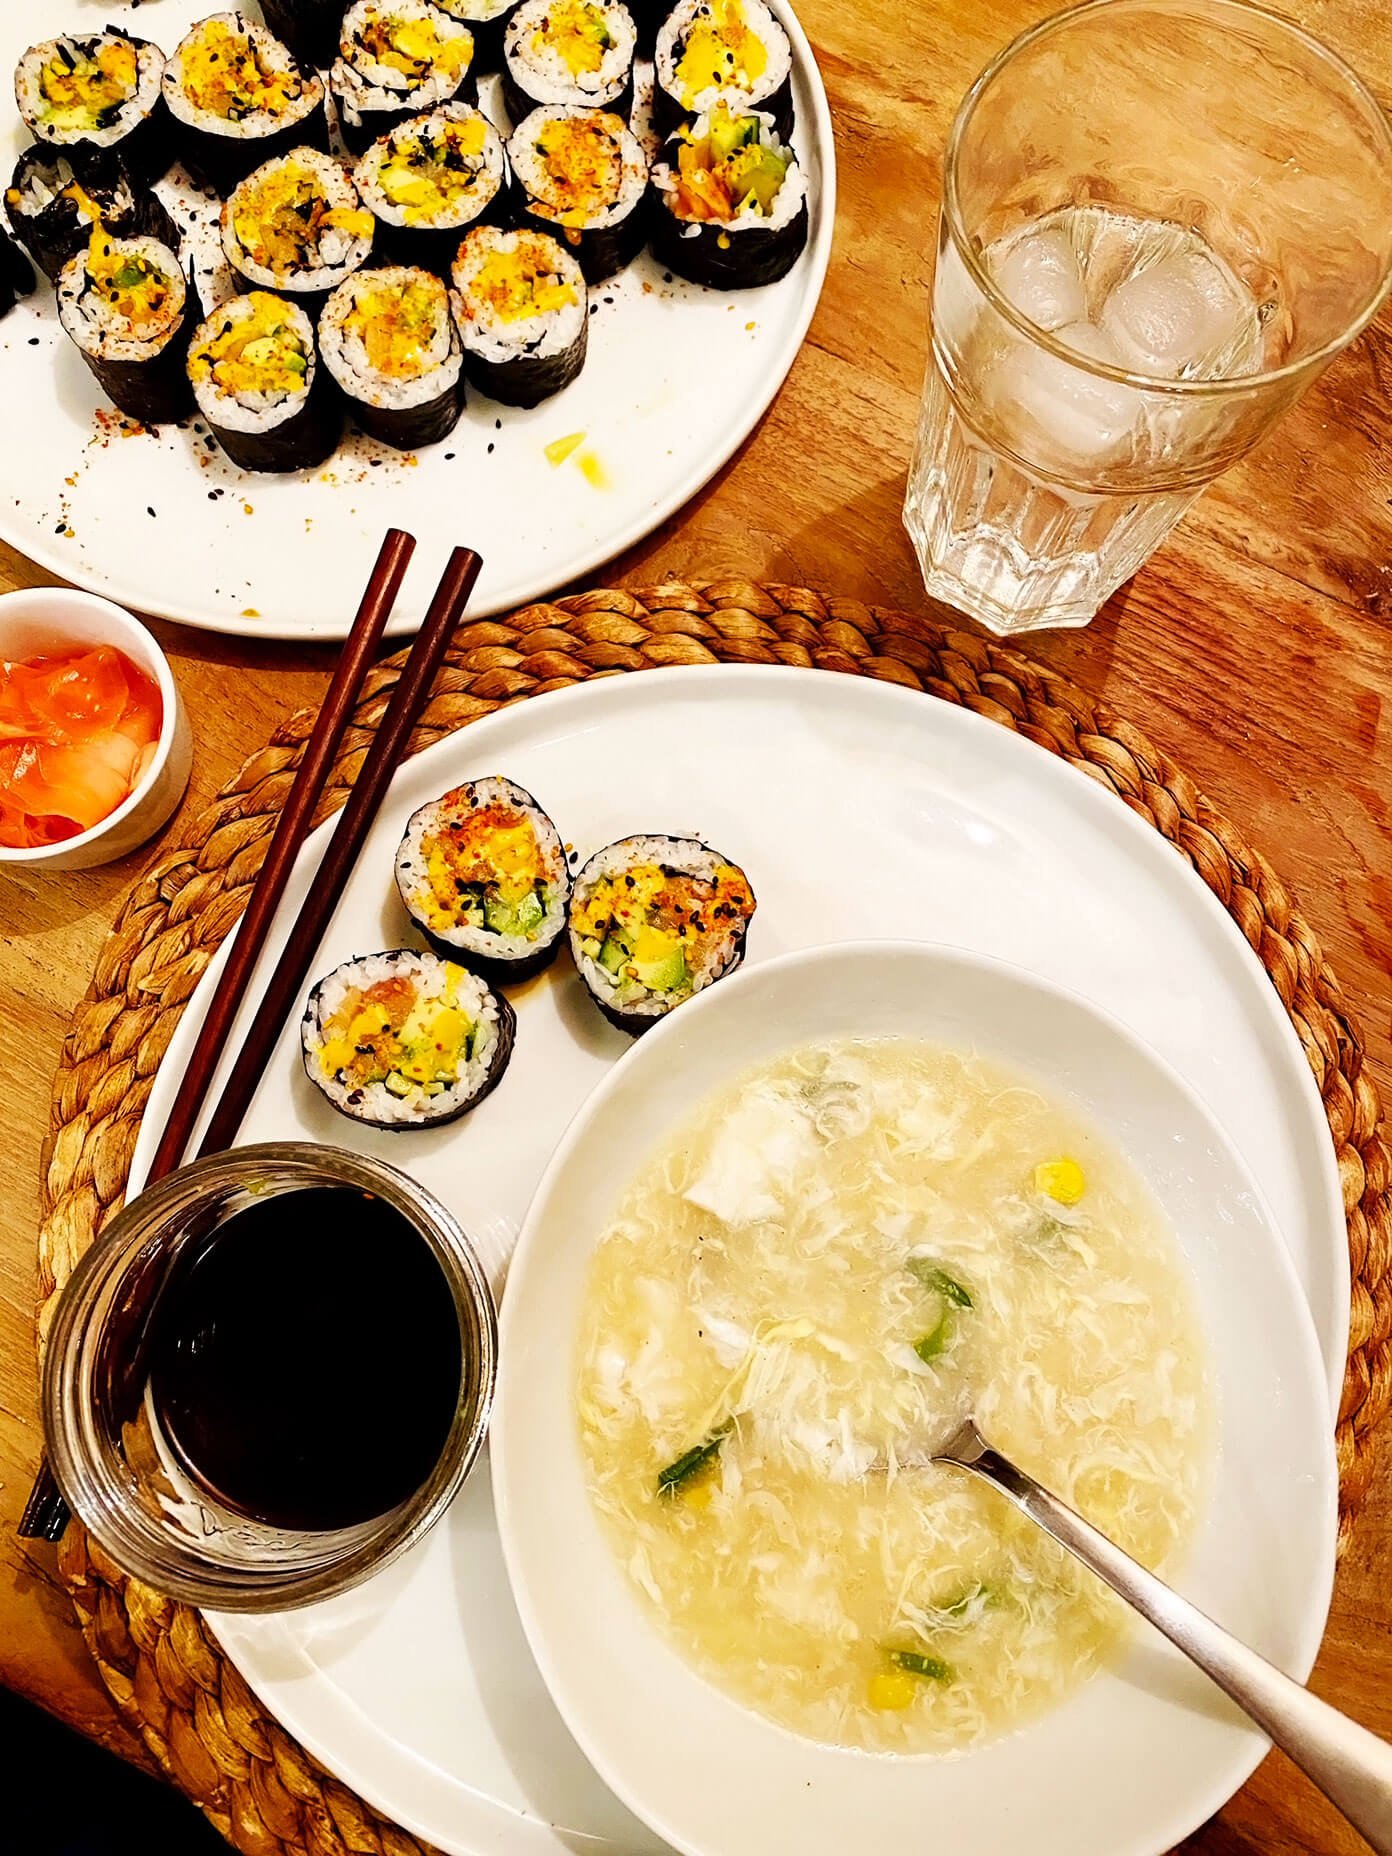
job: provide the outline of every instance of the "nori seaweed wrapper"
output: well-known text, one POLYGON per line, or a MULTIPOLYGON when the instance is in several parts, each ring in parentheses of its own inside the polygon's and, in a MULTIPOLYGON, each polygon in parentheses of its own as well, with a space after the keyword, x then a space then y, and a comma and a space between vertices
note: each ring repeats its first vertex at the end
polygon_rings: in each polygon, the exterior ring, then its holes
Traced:
POLYGON ((34 271, 23 253, 4 230, 0 227, 0 319, 9 314, 15 307, 19 298, 28 296, 35 289, 37 281, 34 271))
POLYGON ((311 67, 328 68, 337 54, 339 33, 347 0, 261 0, 261 11, 266 24, 274 34, 286 44, 300 63, 311 67))
POLYGON ((681 221, 671 211, 659 189, 651 226, 650 247, 654 259, 662 266, 689 281, 722 290, 757 287, 778 281, 790 271, 806 246, 810 224, 806 200, 789 223, 780 227, 752 226, 730 234, 720 224, 681 221), (695 223, 694 236, 687 235, 695 223))
POLYGON ((471 350, 466 336, 464 370, 468 381, 481 394, 501 404, 527 409, 534 407, 563 389, 581 372, 586 358, 589 320, 587 316, 571 346, 550 355, 520 354, 499 360, 491 360, 471 350))
MULTIPOLYGON (((370 109, 362 112, 355 120, 351 120, 339 87, 331 83, 340 134, 346 148, 355 156, 363 154, 374 142, 417 114, 426 114, 441 104, 433 103, 422 109, 404 108, 370 109)), ((477 106, 478 92, 476 76, 472 68, 461 79, 459 87, 441 102, 461 102, 477 106)))
POLYGON ((231 462, 245 471, 283 473, 316 468, 332 454, 342 437, 343 409, 340 394, 321 366, 300 409, 285 422, 260 432, 237 431, 219 425, 204 411, 211 432, 231 462))
POLYGON ((174 119, 179 157, 197 184, 224 197, 242 180, 263 163, 303 146, 329 153, 330 143, 326 101, 322 99, 314 111, 268 136, 231 137, 214 134, 174 119))

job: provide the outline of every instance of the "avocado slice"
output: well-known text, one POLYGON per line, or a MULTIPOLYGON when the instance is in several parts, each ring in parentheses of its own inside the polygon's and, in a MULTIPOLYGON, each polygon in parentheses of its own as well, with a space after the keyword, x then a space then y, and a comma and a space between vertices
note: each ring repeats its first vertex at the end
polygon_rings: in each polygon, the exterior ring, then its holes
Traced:
POLYGON ((689 973, 683 949, 678 947, 660 959, 636 963, 637 977, 647 990, 655 992, 673 992, 681 989, 689 983, 689 973))

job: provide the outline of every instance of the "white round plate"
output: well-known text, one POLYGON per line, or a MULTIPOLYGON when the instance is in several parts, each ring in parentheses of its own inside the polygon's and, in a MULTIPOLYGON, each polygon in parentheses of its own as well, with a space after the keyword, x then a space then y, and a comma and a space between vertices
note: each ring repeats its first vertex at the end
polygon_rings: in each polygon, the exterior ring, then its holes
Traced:
MULTIPOLYGON (((1230 918, 1174 850, 1098 784, 996 724, 875 679, 779 668, 716 666, 618 676, 528 701, 478 722, 407 763, 398 774, 314 968, 316 976, 348 956, 398 944, 407 928, 391 878, 395 849, 410 811, 460 780, 503 772, 533 791, 580 855, 636 829, 701 835, 745 867, 759 896, 749 962, 820 942, 906 934, 1009 959, 1106 1007, 1166 1058, 1215 1110, 1267 1197, 1311 1306, 1329 1378, 1331 1421, 1342 1372, 1348 1317, 1348 1245, 1332 1146, 1314 1080, 1277 994, 1230 918)), ((593 1856, 633 1856, 659 1847, 618 1805, 571 1744, 527 1651, 501 1563, 486 1472, 478 1470, 434 1534, 382 1576, 342 1598, 280 1617, 215 1619, 226 1651, 269 1708, 325 1764, 396 1821, 457 1856, 558 1856, 594 1836, 593 1856)), ((247 1141, 301 1137, 364 1148, 407 1167, 457 1212, 499 1284, 534 1187, 569 1120, 627 1044, 591 1007, 565 960, 517 992, 517 1049, 504 1086, 458 1125, 395 1137, 341 1120, 302 1075, 296 1026, 287 1027, 242 1132, 247 1141)), ((138 1184, 179 1083, 218 968, 213 965, 186 1011, 153 1087, 131 1181, 138 1184)), ((324 842, 322 830, 305 849, 277 926, 285 933, 324 842)), ((268 975, 274 938, 252 995, 268 975)))
MULTIPOLYGON (((263 638, 332 639, 346 636, 385 529, 400 526, 420 541, 390 628, 396 634, 416 629, 452 545, 474 545, 485 560, 471 612, 482 617, 543 596, 632 546, 687 502, 734 454, 772 401, 805 338, 826 275, 835 213, 835 155, 828 103, 811 49, 786 0, 769 0, 790 34, 794 54, 795 144, 810 178, 811 233, 807 250, 787 278, 770 287, 725 293, 670 281, 647 254, 594 292, 587 365, 572 386, 530 412, 501 407, 473 394, 452 437, 409 457, 355 434, 320 472, 283 476, 238 472, 194 425, 135 431, 113 411, 58 323, 54 295, 46 284, 0 323, 0 397, 16 440, 0 449, 0 537, 52 571, 128 606, 202 628, 263 638), (558 467, 547 462, 545 447, 580 432, 586 443, 558 467), (592 456, 598 483, 580 467, 592 456)), ((0 8, 0 93, 24 47, 49 35, 112 23, 171 49, 213 0, 91 6, 78 0, 29 0, 0 8)), ((28 138, 11 105, 0 140, 4 182, 28 138)), ((159 191, 195 205, 203 222, 216 215, 215 201, 169 182, 159 191)), ((494 78, 482 84, 484 106, 502 123, 494 78)))
POLYGON ((908 1036, 980 1051, 1069 1103, 1126 1158, 1166 1217, 1186 1266, 1205 1343, 1216 1424, 1214 1469, 1196 1533, 1171 1577, 1186 1597, 1301 1681, 1314 1663, 1331 1593, 1337 1525, 1337 1472, 1318 1347, 1302 1290, 1260 1192, 1211 1114, 1175 1073, 1112 1015, 1016 966, 932 943, 883 940, 813 948, 747 969, 654 1029, 607 1077, 569 1127, 534 1196, 509 1274, 491 1438, 499 1528, 517 1605, 550 1693, 597 1769, 648 1823, 690 1856, 765 1856, 774 1849, 815 1856, 918 1847, 924 1824, 950 1825, 953 1851, 988 1856, 1028 1846, 1034 1856, 1153 1856, 1172 1849, 1239 1787, 1269 1748, 1264 1736, 1185 1659, 1149 1631, 1135 1630, 1118 1659, 1028 1727, 954 1757, 878 1758, 800 1738, 742 1706, 704 1680, 655 1626, 592 1507, 575 1412, 576 1361, 589 1266, 632 1165, 640 1164, 703 1100, 757 1063, 818 1038, 908 1036))

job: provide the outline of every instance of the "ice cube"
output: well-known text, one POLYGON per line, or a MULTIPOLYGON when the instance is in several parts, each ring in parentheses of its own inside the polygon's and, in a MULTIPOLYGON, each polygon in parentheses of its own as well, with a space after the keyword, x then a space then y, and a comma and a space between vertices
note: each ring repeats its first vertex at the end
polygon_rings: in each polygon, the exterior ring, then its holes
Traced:
POLYGON ((1087 318, 1085 285, 1072 244, 1063 229, 1045 231, 1028 231, 992 248, 988 255, 995 282, 1014 307, 1040 328, 1050 332, 1087 318))
POLYGON ((1101 309, 1099 323, 1122 357, 1123 367, 1164 378, 1215 378, 1249 369, 1255 360, 1260 331, 1251 297, 1211 257, 1192 249, 1178 252, 1140 270, 1112 290, 1101 309))
MULTIPOLYGON (((1099 376, 1021 340, 1008 349, 993 381, 993 397, 999 415, 1015 430, 1023 457, 1062 474, 1085 472, 1114 461, 1125 453, 1143 418, 1143 401, 1137 390, 1099 376)), ((1057 330, 1055 338, 1082 356, 1121 366, 1116 345, 1092 322, 1074 322, 1057 330)))

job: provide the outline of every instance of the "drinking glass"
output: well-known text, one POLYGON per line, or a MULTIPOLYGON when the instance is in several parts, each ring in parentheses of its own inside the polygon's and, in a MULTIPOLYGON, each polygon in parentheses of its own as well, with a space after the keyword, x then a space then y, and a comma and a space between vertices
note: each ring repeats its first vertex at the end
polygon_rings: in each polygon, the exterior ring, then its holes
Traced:
POLYGON ((1203 487, 1249 450, 1376 313, 1392 285, 1392 130, 1368 89, 1338 57, 1293 23, 1237 0, 1091 0, 1024 33, 983 72, 959 106, 946 157, 928 366, 904 515, 929 591, 1000 633, 1083 624, 1159 544, 1203 487))

